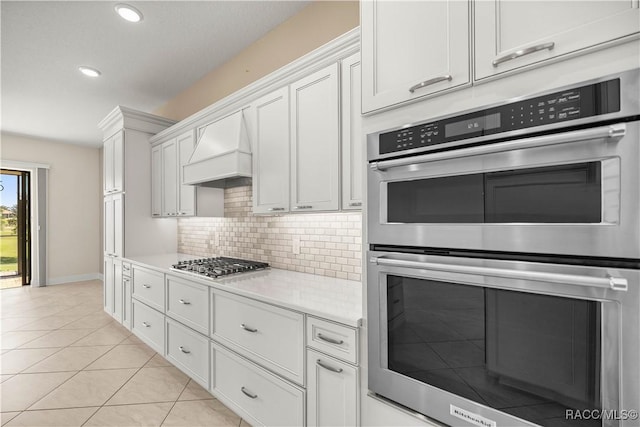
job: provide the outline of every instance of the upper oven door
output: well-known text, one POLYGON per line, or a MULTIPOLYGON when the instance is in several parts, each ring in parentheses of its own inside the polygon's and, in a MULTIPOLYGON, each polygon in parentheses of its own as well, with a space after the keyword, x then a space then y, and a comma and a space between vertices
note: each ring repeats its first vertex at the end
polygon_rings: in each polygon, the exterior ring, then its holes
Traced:
POLYGON ((636 259, 640 257, 639 190, 639 122, 629 122, 540 136, 527 137, 489 144, 372 163, 368 173, 368 221, 369 243, 389 245, 589 256, 600 256, 636 259))

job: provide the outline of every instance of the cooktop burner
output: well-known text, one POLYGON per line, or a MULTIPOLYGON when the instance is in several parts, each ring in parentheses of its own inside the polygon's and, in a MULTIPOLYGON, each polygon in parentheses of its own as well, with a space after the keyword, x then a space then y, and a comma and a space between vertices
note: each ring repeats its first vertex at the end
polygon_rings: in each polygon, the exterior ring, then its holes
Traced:
POLYGON ((206 258, 182 261, 177 264, 172 265, 172 270, 182 271, 206 277, 213 278, 239 273, 265 269, 269 267, 268 263, 225 257, 214 257, 210 258, 206 258))

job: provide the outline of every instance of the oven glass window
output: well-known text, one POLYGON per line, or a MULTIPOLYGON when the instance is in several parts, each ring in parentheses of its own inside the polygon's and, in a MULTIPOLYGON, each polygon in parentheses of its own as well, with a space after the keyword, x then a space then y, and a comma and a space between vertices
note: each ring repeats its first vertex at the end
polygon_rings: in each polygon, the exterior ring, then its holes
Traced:
MULTIPOLYGON (((600 303, 568 298, 494 289, 389 275, 387 281, 388 368, 408 377, 543 426, 564 426, 566 409, 601 409, 600 393, 601 352, 600 303)), ((601 426, 597 420, 574 420, 572 426, 601 426)))
POLYGON ((387 221, 392 223, 601 223, 601 162, 575 164, 533 168, 395 182, 388 182, 387 221))

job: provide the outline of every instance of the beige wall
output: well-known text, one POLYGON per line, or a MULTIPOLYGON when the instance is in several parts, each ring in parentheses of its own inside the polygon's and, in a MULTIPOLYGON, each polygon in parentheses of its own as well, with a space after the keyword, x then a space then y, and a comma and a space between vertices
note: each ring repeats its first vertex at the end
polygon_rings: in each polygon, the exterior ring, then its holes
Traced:
POLYGON ((16 161, 46 164, 50 166, 48 177, 48 280, 54 283, 72 279, 76 276, 91 275, 101 271, 101 210, 102 203, 100 149, 91 148, 3 133, 1 137, 2 160, 16 161))
POLYGON ((152 113, 176 120, 181 120, 225 97, 334 39, 359 25, 359 1, 321 1, 317 0, 255 42, 226 63, 210 72, 193 85, 152 113))

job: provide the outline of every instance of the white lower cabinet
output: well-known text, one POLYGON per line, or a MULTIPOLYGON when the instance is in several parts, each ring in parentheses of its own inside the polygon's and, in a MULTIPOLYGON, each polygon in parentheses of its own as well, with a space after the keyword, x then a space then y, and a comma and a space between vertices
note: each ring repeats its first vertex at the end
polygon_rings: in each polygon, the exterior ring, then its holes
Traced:
POLYGON ((220 345, 213 343, 211 348, 212 362, 212 369, 211 390, 220 400, 253 425, 278 426, 303 426, 305 422, 305 391, 241 357, 220 345))
POLYGON ((144 342, 161 355, 165 355, 165 318, 163 314, 144 304, 137 300, 132 299, 133 311, 133 322, 132 331, 144 342))
POLYGON ((299 313, 228 293, 215 290, 212 294, 212 337, 235 351, 251 359, 274 372, 299 384, 304 385, 304 316, 299 313))
POLYGON ((209 370, 210 363, 209 352, 209 339, 171 319, 166 318, 166 358, 206 389, 209 389, 209 379, 210 375, 209 370))
POLYGON ((207 286, 176 278, 172 276, 167 276, 167 285, 166 314, 174 319, 191 328, 203 334, 208 335, 209 307, 209 290, 207 286))
POLYGON ((132 305, 131 301, 132 295, 131 278, 124 275, 122 280, 123 288, 123 302, 122 321, 122 325, 127 329, 131 330, 132 326, 132 305))
POLYGON ((307 353, 307 426, 358 426, 358 368, 334 358, 312 350, 308 348, 307 353))

